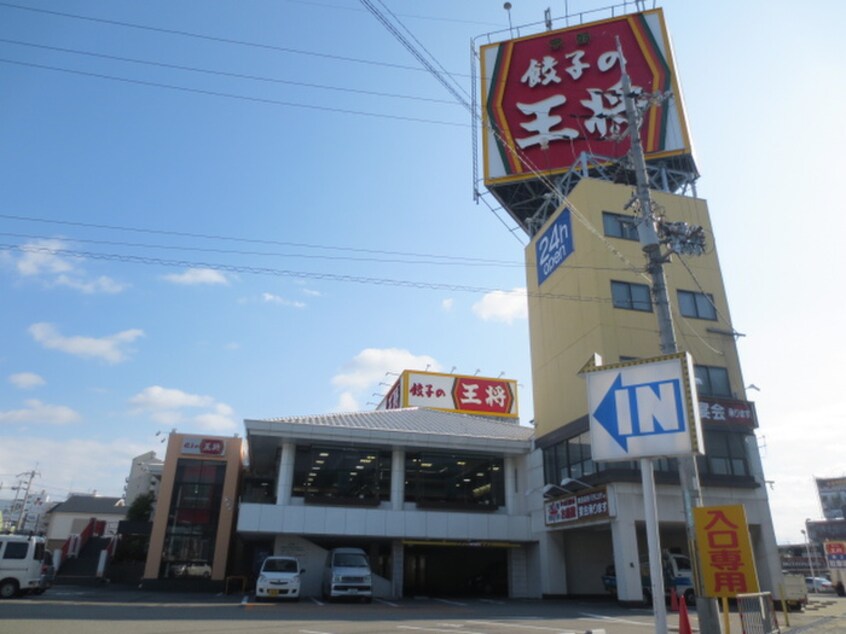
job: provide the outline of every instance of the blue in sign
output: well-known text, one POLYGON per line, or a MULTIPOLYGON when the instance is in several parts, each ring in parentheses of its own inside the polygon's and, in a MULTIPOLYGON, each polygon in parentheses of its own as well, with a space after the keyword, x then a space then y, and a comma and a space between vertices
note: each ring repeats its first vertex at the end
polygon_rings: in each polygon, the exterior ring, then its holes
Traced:
POLYGON ((628 438, 684 432, 686 428, 681 385, 680 381, 675 379, 628 385, 623 385, 622 374, 618 375, 592 415, 597 421, 625 451, 628 451, 628 438))
POLYGON ((558 217, 536 242, 536 262, 539 286, 556 270, 573 251, 573 242, 571 224, 571 214, 569 209, 564 209, 558 217))

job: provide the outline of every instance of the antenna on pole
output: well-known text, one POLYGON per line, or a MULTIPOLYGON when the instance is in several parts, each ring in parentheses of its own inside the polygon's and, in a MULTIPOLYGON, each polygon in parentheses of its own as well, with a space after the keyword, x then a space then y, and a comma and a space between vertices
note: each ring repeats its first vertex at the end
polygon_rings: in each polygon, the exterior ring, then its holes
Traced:
POLYGON ((508 15, 509 27, 510 37, 512 38, 514 37, 513 33, 513 29, 511 16, 511 12, 512 4, 509 2, 505 2, 503 7, 506 11, 508 15))

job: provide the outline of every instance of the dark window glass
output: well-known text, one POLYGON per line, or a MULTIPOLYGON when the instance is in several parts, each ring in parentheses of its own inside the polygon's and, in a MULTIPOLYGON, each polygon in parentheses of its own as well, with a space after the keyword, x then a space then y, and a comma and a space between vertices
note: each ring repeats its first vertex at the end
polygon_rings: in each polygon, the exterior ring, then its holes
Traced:
POLYGON ((4 552, 3 559, 25 559, 28 549, 28 542, 7 542, 4 552))
POLYGON ((703 396, 732 397, 727 368, 713 366, 695 365, 694 370, 698 393, 703 396))
POLYGON ((606 236, 636 241, 638 240, 637 230, 635 224, 635 220, 633 217, 609 212, 603 212, 603 224, 604 232, 606 236))
POLYGON ((293 496, 304 497, 307 501, 343 504, 357 500, 374 504, 390 499, 391 453, 371 448, 351 448, 327 446, 298 446, 295 458, 293 496))
POLYGON ((705 463, 705 469, 713 475, 749 476, 750 472, 746 449, 746 434, 731 432, 711 430, 705 430, 705 446, 706 450, 705 463))
POLYGON ((713 301, 713 296, 710 294, 678 290, 678 297, 680 314, 686 317, 711 320, 716 320, 717 316, 713 301))
POLYGON ((614 281, 611 282, 612 299, 614 307, 632 310, 636 310, 648 312, 652 312, 652 307, 649 286, 642 284, 614 281))
POLYGON ((493 510, 505 504, 503 460, 498 457, 457 453, 425 452, 407 452, 405 468, 406 477, 405 500, 426 507, 458 507, 470 509, 477 508, 487 510, 493 510))
POLYGON ((161 575, 168 577, 210 577, 214 554, 214 544, 216 540, 226 466, 221 461, 178 459, 163 551, 161 575))

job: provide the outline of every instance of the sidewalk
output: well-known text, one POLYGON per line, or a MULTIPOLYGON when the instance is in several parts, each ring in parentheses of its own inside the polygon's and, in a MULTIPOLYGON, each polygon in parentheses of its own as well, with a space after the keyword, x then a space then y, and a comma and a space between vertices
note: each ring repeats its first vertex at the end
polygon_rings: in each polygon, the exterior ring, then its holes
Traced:
POLYGON ((809 596, 808 604, 803 612, 795 612, 789 614, 790 627, 785 626, 783 613, 779 613, 779 623, 782 631, 792 634, 809 633, 818 633, 843 634, 846 630, 846 598, 834 596, 828 597, 819 595, 809 596))

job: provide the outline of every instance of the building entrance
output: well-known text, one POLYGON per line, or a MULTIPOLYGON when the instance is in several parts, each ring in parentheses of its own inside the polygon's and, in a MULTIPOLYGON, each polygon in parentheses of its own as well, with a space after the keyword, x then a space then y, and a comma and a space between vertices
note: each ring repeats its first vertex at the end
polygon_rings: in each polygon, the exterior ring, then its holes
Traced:
POLYGON ((417 596, 475 596, 506 597, 508 593, 508 576, 507 549, 486 547, 406 545, 404 556, 404 574, 403 595, 408 597, 417 596))

